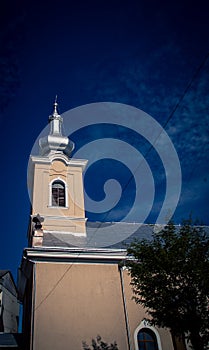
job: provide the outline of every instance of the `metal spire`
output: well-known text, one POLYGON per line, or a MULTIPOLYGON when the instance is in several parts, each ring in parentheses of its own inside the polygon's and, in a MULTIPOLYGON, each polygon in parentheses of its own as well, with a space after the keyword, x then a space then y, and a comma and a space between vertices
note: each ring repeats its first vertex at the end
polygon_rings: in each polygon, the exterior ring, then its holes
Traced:
POLYGON ((58 110, 57 96, 56 94, 55 99, 53 106, 54 107, 53 111, 52 116, 55 117, 59 115, 58 110))
POLYGON ((63 153, 70 157, 71 153, 74 148, 74 144, 68 137, 63 135, 62 132, 62 127, 63 119, 61 115, 59 114, 58 109, 57 96, 56 94, 53 106, 53 113, 49 116, 50 130, 49 135, 40 139, 39 142, 40 150, 40 154, 42 155, 46 155, 52 153, 63 153))

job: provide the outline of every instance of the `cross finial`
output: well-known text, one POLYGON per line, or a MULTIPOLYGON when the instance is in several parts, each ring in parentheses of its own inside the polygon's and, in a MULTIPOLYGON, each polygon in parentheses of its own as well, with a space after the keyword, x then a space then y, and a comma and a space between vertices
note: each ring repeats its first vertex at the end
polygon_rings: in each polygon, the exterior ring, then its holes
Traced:
POLYGON ((57 95, 55 96, 54 107, 53 114, 51 115, 56 116, 59 114, 57 108, 58 105, 57 100, 57 95))

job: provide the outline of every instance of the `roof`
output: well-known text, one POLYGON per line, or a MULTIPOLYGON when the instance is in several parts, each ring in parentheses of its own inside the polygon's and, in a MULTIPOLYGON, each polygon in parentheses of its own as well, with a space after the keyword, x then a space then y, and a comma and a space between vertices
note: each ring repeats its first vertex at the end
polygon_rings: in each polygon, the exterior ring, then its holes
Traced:
MULTIPOLYGON (((152 235, 153 231, 160 231, 166 225, 142 224, 138 223, 116 222, 87 222, 87 237, 76 236, 72 234, 49 232, 44 232, 43 239, 43 247, 90 247, 94 248, 107 247, 112 248, 123 249, 133 241, 133 240, 152 239, 152 235)), ((209 226, 204 226, 205 230, 209 233, 209 226)), ((180 227, 178 224, 177 228, 180 227)))
POLYGON ((44 232, 43 239, 43 246, 48 247, 71 247, 75 246, 82 247, 106 247, 122 249, 128 244, 135 239, 151 239, 154 225, 142 224, 137 223, 117 222, 87 222, 87 237, 76 236, 72 234, 49 232, 44 232))

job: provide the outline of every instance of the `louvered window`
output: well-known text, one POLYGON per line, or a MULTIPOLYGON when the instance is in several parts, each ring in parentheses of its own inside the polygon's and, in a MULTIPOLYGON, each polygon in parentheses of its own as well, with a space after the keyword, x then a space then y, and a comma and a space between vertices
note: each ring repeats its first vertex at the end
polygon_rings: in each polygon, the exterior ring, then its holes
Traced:
POLYGON ((138 333, 137 337, 138 343, 138 349, 141 350, 158 350, 157 340, 156 336, 154 332, 148 328, 142 328, 138 333))
POLYGON ((52 185, 52 206, 58 206, 65 207, 65 186, 63 182, 61 181, 54 181, 52 185))

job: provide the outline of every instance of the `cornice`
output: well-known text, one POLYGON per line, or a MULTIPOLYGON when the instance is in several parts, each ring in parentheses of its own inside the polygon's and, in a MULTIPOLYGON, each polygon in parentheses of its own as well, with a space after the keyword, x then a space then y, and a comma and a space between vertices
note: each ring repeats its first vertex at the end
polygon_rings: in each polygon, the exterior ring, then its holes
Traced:
POLYGON ((125 249, 111 249, 105 248, 107 249, 95 248, 64 248, 42 247, 36 248, 25 248, 24 253, 24 257, 29 260, 35 262, 75 262, 80 263, 84 262, 99 263, 118 263, 122 260, 126 259, 126 254, 127 254, 125 249))
MULTIPOLYGON (((48 215, 42 214, 40 211, 39 215, 43 217, 44 219, 57 220, 63 221, 64 220, 75 221, 86 222, 87 220, 87 218, 75 217, 63 216, 65 215, 61 216, 48 215)), ((65 207, 61 208, 63 207, 50 207, 56 209, 58 208, 62 210, 62 209, 66 209, 65 207)), ((31 217, 32 218, 37 216, 37 214, 33 214, 35 215, 30 215, 31 217)))
POLYGON ((61 153, 58 153, 51 155, 44 157, 46 156, 30 156, 30 161, 31 159, 32 164, 38 163, 45 164, 50 164, 55 160, 59 160, 64 161, 64 163, 68 166, 78 167, 82 167, 82 170, 84 170, 88 162, 88 160, 83 159, 79 159, 69 158, 61 153))

